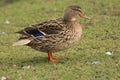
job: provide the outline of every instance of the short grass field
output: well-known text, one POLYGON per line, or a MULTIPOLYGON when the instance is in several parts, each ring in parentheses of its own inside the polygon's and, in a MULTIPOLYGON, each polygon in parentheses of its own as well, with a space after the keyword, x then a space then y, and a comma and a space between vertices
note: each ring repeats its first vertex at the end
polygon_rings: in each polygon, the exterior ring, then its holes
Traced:
POLYGON ((120 0, 0 0, 0 80, 120 80, 120 0), (13 43, 18 39, 20 35, 14 33, 27 26, 41 22, 47 20, 58 18, 63 16, 63 13, 66 6, 71 5, 71 4, 75 4, 80 5, 85 14, 91 18, 90 20, 79 18, 78 19, 79 23, 80 22, 83 27, 83 33, 82 38, 79 44, 67 50, 55 53, 54 56, 58 58, 63 62, 59 63, 56 63, 48 62, 46 53, 39 52, 34 50, 29 47, 23 46, 12 46, 13 43))

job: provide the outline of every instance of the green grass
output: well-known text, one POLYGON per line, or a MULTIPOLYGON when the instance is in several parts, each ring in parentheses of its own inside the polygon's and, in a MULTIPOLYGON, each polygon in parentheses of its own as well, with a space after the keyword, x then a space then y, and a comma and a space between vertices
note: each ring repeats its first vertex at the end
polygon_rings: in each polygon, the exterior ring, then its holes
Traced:
POLYGON ((3 75, 4 76, 8 78, 8 80, 120 80, 120 1, 118 0, 0 0, 0 79, 3 75), (72 48, 65 51, 62 51, 55 54, 54 55, 62 60, 62 63, 52 63, 47 61, 47 54, 40 52, 34 50, 28 47, 24 46, 13 47, 12 44, 18 39, 19 35, 15 34, 14 32, 18 31, 26 26, 37 23, 43 21, 56 18, 62 16, 64 8, 71 4, 77 4, 81 6, 86 15, 90 16, 93 19, 89 20, 82 19, 80 18, 78 19, 84 27, 83 28, 83 33, 82 37, 81 42, 80 44, 72 48), (106 51, 111 51, 113 55, 105 55, 106 51), (30 65, 32 67, 29 69, 23 69, 23 67, 28 66, 30 65), (99 64, 91 64, 96 61, 99 61, 99 64), (10 24, 5 24, 6 20, 10 21, 10 24))

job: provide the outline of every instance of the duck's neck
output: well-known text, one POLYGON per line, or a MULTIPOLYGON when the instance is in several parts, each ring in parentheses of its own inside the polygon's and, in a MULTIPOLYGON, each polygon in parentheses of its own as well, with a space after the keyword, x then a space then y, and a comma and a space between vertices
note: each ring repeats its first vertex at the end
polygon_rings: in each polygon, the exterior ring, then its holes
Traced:
POLYGON ((63 18, 65 22, 72 22, 76 21, 76 18, 74 17, 64 16, 63 18))
POLYGON ((72 22, 76 21, 76 18, 74 17, 69 16, 71 15, 66 15, 63 17, 64 21, 68 22, 72 22))
POLYGON ((77 20, 76 19, 76 18, 73 12, 69 13, 71 12, 65 12, 64 17, 63 16, 64 21, 72 22, 77 20))

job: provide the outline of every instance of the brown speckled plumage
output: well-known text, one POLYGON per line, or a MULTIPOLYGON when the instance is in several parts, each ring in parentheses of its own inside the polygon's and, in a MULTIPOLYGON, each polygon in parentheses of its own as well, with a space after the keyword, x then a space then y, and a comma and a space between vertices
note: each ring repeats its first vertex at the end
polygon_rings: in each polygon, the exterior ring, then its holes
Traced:
MULTIPOLYGON (((82 31, 81 26, 77 26, 80 28, 76 28, 78 27, 75 25, 80 25, 76 22, 68 23, 64 23, 62 19, 60 19, 56 21, 61 22, 62 22, 62 24, 60 23, 55 23, 54 21, 54 25, 57 25, 51 30, 54 30, 54 31, 51 32, 54 32, 55 31, 55 34, 54 33, 48 34, 47 35, 38 37, 34 39, 28 44, 27 45, 37 50, 39 50, 45 52, 51 51, 54 52, 66 49, 72 46, 79 41, 82 31), (76 32, 77 29, 81 29, 78 31, 80 32, 76 32), (57 26, 59 25, 62 25, 60 26, 59 27, 58 29, 57 26), (59 30, 57 32, 55 29, 59 30)), ((38 29, 42 30, 40 28, 42 27, 38 25, 38 29)), ((52 22, 53 21, 50 21, 48 22, 52 24, 52 22)), ((52 25, 50 26, 54 27, 52 25)), ((43 31, 44 33, 44 30, 43 31)))
POLYGON ((26 45, 31 47, 36 50, 44 52, 55 52, 59 51, 64 50, 73 46, 79 42, 81 37, 82 31, 81 25, 77 22, 76 18, 78 15, 82 17, 83 18, 87 18, 82 12, 80 7, 75 5, 71 5, 73 6, 70 6, 65 9, 65 13, 63 18, 59 18, 54 20, 51 20, 39 23, 39 24, 32 25, 27 27, 20 31, 17 32, 23 35, 18 39, 21 40, 28 39, 31 41, 28 43, 24 45, 26 45), (45 35, 35 37, 31 35, 34 33, 36 32, 34 31, 40 31, 45 33, 45 35))

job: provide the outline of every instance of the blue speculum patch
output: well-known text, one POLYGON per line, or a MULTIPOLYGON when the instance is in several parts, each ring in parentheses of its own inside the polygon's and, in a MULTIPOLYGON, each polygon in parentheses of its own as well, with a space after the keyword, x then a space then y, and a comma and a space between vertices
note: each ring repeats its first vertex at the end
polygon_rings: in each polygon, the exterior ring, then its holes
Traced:
POLYGON ((45 33, 41 31, 34 27, 29 27, 26 29, 26 33, 27 33, 35 37, 47 35, 45 33))
POLYGON ((41 32, 38 32, 33 34, 34 37, 42 36, 45 35, 41 32))

